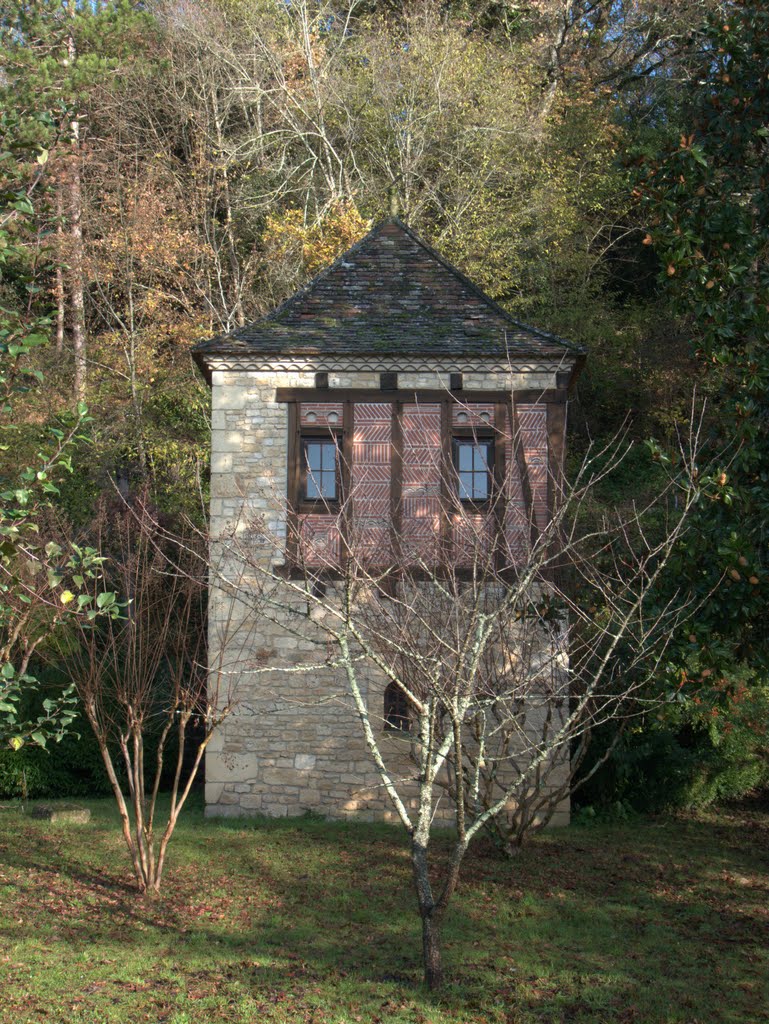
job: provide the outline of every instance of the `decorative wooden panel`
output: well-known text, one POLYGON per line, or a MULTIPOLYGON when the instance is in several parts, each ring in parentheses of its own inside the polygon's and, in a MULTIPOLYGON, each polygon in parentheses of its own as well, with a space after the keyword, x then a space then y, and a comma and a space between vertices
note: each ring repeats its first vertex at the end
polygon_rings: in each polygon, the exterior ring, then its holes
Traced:
POLYGON ((530 546, 531 531, 519 466, 515 455, 509 410, 505 418, 505 434, 503 438, 506 470, 504 484, 506 503, 505 503, 503 528, 504 542, 502 560, 508 564, 520 563, 525 558, 530 546))
POLYGON ((314 428, 328 426, 334 429, 341 429, 343 421, 343 403, 323 403, 301 402, 300 407, 300 426, 305 427, 310 427, 314 428))
POLYGON ((298 516, 299 540, 304 564, 313 568, 331 568, 339 564, 340 556, 340 539, 337 516, 326 514, 313 513, 298 516))
POLYGON ((403 554, 407 558, 421 558, 430 561, 436 558, 440 541, 442 444, 441 433, 441 405, 436 404, 404 404, 401 422, 403 443, 401 518, 403 554))
POLYGON ((472 427, 480 429, 493 429, 495 421, 495 405, 488 403, 470 403, 466 404, 452 404, 452 426, 457 427, 472 427))
POLYGON ((392 405, 388 403, 356 403, 354 407, 352 455, 352 505, 353 511, 351 544, 359 558, 371 565, 387 565, 391 559, 391 510, 390 506, 392 447, 392 405))
POLYGON ((479 570, 483 569, 485 560, 492 548, 496 522, 490 513, 474 513, 468 508, 460 515, 452 515, 452 552, 454 563, 461 568, 470 568, 476 565, 479 570))
POLYGON ((534 521, 538 530, 542 531, 547 527, 548 507, 548 452, 547 429, 547 406, 543 404, 519 404, 518 409, 518 417, 521 436, 521 442, 531 490, 532 506, 534 521))
MULTIPOLYGON (((530 402, 516 405, 520 433, 515 445, 510 412, 492 403, 453 404, 449 410, 439 402, 406 403, 401 406, 399 459, 394 450, 392 402, 356 402, 346 423, 343 403, 300 402, 300 429, 331 427, 338 431, 345 424, 353 510, 346 527, 355 555, 374 567, 385 567, 393 561, 393 527, 399 530, 401 555, 407 560, 421 559, 430 564, 447 555, 440 547, 445 539, 459 565, 469 565, 480 542, 483 551, 492 543, 494 530, 502 526, 497 543, 501 564, 520 564, 526 558, 534 537, 548 526, 548 463, 547 404, 530 402), (448 449, 450 438, 442 435, 444 421, 450 433, 468 427, 494 431, 496 472, 505 498, 486 509, 467 507, 462 516, 443 508, 454 485, 448 449), (392 497, 400 495, 396 523, 392 519, 392 497), (400 468, 400 476, 393 481, 394 464, 400 468)), ((315 511, 298 516, 299 538, 305 561, 310 567, 333 566, 341 556, 340 523, 335 515, 315 511)))

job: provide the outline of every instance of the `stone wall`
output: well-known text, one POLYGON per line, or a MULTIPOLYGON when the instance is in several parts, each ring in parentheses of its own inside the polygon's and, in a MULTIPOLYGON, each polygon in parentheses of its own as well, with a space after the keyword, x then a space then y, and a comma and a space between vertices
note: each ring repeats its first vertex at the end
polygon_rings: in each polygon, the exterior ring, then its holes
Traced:
MULTIPOLYGON (((341 672, 326 667, 327 649, 302 597, 287 582, 280 603, 291 593, 297 614, 287 618, 255 598, 258 574, 237 557, 238 546, 266 567, 280 563, 285 543, 284 507, 287 483, 288 414, 286 405, 276 402, 276 388, 314 387, 316 370, 328 372, 330 388, 372 389, 372 401, 379 395, 379 369, 335 368, 332 363, 275 369, 239 369, 230 363, 226 369, 213 369, 211 508, 213 578, 210 603, 211 697, 221 703, 233 697, 236 708, 213 738, 206 755, 206 814, 213 815, 266 814, 280 817, 314 811, 332 817, 354 816, 366 820, 393 820, 396 816, 371 760, 341 672)), ((401 388, 448 388, 450 372, 464 372, 464 398, 471 399, 473 390, 554 388, 558 365, 505 372, 498 367, 486 368, 482 361, 460 366, 436 360, 430 369, 395 363, 401 388)), ((383 721, 377 721, 386 763, 396 778, 408 780, 414 775, 409 736, 385 732, 383 721)), ((384 682, 370 672, 361 680, 371 709, 383 708, 384 682)), ((557 825, 568 821, 568 800, 553 818, 557 825)), ((438 820, 451 818, 446 798, 438 805, 438 820)))

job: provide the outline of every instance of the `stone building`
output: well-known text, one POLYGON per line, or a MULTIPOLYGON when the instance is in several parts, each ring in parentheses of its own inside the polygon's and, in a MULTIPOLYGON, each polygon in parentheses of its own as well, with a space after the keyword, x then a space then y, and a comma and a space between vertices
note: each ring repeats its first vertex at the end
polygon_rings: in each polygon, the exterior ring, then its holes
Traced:
MULTIPOLYGON (((454 495, 480 518, 493 487, 507 487, 501 531, 511 562, 525 547, 528 530, 544 526, 553 507, 553 480, 563 460, 567 393, 584 359, 579 349, 553 336, 518 323, 397 218, 379 223, 369 234, 268 317, 197 346, 193 355, 212 389, 211 525, 214 539, 243 522, 243 513, 261 518, 279 546, 264 555, 273 570, 311 572, 332 563, 340 543, 337 504, 345 487, 353 492, 358 548, 371 563, 386 566, 397 544, 400 558, 427 558, 445 519, 447 466, 458 490, 454 495), (520 432, 520 454, 512 452, 510 416, 520 432)), ((314 658, 313 643, 266 616, 248 633, 250 651, 239 650, 230 663, 270 662, 274 670, 268 677, 237 668, 239 706, 212 741, 206 757, 206 813, 294 815, 310 809, 327 815, 387 819, 393 815, 364 743, 360 725, 333 671, 320 665, 316 673, 291 673, 291 667, 314 658)), ((382 731, 388 758, 406 768, 407 750, 398 733, 403 709, 383 692, 382 731)), ((211 595, 212 658, 215 654, 214 629, 232 609, 216 586, 211 595)), ((569 815, 566 802, 556 820, 569 815)))

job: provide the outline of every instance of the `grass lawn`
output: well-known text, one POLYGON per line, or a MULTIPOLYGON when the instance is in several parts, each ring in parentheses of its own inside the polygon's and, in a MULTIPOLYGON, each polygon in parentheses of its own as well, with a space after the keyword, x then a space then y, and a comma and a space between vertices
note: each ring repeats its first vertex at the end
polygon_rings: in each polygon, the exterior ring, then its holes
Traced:
POLYGON ((0 1022, 128 1022, 290 1024, 531 1024, 538 1022, 704 1023, 769 1021, 769 814, 739 810, 680 820, 642 820, 631 825, 578 827, 539 836, 511 865, 481 846, 470 856, 445 929, 445 961, 451 979, 440 996, 432 996, 420 986, 419 936, 404 836, 392 828, 313 821, 205 821, 199 808, 191 808, 172 843, 163 896, 153 904, 137 897, 110 802, 94 801, 89 825, 55 825, 8 808, 0 811, 0 1022))

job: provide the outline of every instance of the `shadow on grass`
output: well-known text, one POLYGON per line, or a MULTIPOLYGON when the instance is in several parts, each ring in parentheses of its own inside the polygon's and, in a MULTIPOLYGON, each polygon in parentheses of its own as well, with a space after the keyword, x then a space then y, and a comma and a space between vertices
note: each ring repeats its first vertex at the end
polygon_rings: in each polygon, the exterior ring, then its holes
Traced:
POLYGON ((7 836, 0 862, 20 875, 17 890, 32 919, 6 920, 0 931, 7 944, 33 940, 41 931, 34 917, 48 909, 44 891, 54 891, 61 904, 55 927, 75 951, 95 944, 150 950, 156 960, 172 957, 183 975, 245 993, 259 1005, 281 992, 306 1001, 320 985, 342 1003, 355 997, 371 1003, 405 995, 421 1004, 485 1021, 662 1021, 759 1019, 761 950, 769 948, 765 871, 766 861, 755 826, 737 820, 714 827, 683 822, 581 830, 540 837, 511 864, 497 860, 482 845, 470 857, 444 931, 445 954, 451 982, 437 998, 420 989, 419 932, 405 839, 398 828, 305 820, 204 820, 193 814, 174 840, 164 895, 156 902, 142 900, 129 881, 127 854, 110 868, 92 867, 91 858, 105 855, 103 839, 110 817, 100 816, 92 833, 56 830, 27 822, 17 836, 7 836), (735 877, 745 877, 745 899, 735 899, 735 877))

